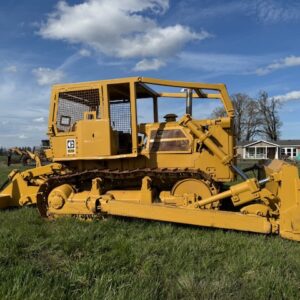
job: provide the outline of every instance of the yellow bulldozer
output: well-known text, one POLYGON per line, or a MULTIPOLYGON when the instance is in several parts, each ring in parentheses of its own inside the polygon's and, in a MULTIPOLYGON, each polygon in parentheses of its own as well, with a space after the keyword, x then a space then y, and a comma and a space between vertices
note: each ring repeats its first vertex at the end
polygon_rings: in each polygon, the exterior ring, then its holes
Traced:
POLYGON ((48 126, 50 146, 46 151, 47 159, 52 162, 21 172, 14 170, 0 189, 0 208, 4 208, 35 204, 43 217, 52 218, 62 216, 72 216, 90 218, 105 215, 113 215, 254 232, 268 234, 275 233, 285 238, 300 241, 300 184, 297 166, 276 160, 267 163, 259 170, 259 176, 250 178, 236 164, 234 125, 234 109, 225 85, 163 80, 143 77, 126 78, 71 84, 55 85, 52 90, 48 126), (226 117, 214 119, 194 119, 192 109, 198 106, 192 104, 198 101, 211 101, 211 99, 218 99, 225 108, 226 117), (181 99, 185 101, 186 113, 178 120, 171 107, 163 122, 159 122, 159 107, 165 99, 181 99), (138 122, 138 107, 143 107, 144 102, 151 103, 151 109, 148 113, 152 120, 145 123, 138 122), (243 180, 239 183, 233 184, 238 175, 243 180))

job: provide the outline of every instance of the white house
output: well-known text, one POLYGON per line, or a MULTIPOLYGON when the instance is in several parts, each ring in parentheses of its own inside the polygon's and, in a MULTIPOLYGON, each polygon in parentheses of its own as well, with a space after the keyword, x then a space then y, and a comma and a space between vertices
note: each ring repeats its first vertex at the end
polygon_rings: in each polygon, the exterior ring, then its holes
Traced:
POLYGON ((287 158, 300 160, 300 140, 284 140, 274 141, 259 140, 255 141, 250 141, 242 142, 238 143, 237 148, 237 152, 239 156, 244 159, 274 159, 287 158))

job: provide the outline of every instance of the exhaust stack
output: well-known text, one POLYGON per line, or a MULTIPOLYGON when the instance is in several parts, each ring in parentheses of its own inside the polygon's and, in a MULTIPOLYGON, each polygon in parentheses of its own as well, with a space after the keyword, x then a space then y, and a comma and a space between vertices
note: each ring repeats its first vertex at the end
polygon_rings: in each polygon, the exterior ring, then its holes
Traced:
POLYGON ((192 106, 193 94, 193 90, 191 89, 187 89, 185 90, 186 92, 186 114, 188 114, 192 116, 192 106))

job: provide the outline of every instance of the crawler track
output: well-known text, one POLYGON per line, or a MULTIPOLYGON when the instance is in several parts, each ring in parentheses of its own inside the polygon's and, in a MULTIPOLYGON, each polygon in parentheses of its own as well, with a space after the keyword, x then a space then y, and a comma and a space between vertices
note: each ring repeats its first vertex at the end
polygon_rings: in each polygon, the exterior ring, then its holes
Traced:
POLYGON ((49 177, 43 185, 41 185, 40 191, 37 203, 38 210, 43 217, 48 217, 47 209, 48 207, 47 200, 48 196, 52 189, 60 185, 68 183, 74 187, 78 191, 82 191, 86 189, 90 189, 92 179, 97 178, 101 178, 103 182, 103 189, 108 190, 114 188, 134 188, 139 189, 141 185, 141 181, 143 177, 147 176, 152 179, 152 187, 160 190, 165 189, 170 190, 173 185, 179 180, 190 178, 202 180, 208 185, 214 194, 219 191, 219 187, 209 175, 198 169, 163 168, 165 169, 157 168, 152 169, 150 168, 143 168, 145 169, 124 170, 124 171, 108 169, 100 169, 88 170, 81 172, 77 172, 70 170, 70 174, 58 175, 53 175, 49 177))

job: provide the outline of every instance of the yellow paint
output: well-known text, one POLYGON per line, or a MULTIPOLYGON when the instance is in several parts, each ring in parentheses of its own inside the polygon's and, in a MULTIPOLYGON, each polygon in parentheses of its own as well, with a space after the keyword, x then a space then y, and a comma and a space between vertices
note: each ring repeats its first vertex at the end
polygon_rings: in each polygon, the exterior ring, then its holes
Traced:
POLYGON ((164 80, 140 77, 132 77, 118 79, 69 84, 56 85, 52 88, 48 126, 50 148, 46 152, 46 156, 53 162, 42 167, 37 157, 31 156, 37 163, 37 167, 23 172, 13 171, 9 176, 9 182, 0 193, 0 208, 4 208, 38 203, 39 208, 44 208, 49 216, 77 215, 92 216, 99 214, 107 214, 230 229, 263 233, 278 233, 285 238, 300 241, 300 184, 297 167, 280 161, 274 161, 265 167, 265 180, 249 179, 220 192, 218 186, 225 182, 232 182, 236 176, 231 165, 235 165, 234 113, 233 106, 224 84, 210 84, 164 80), (159 102, 166 98, 186 98, 186 93, 180 92, 182 88, 189 90, 194 101, 218 99, 224 107, 226 114, 225 118, 196 120, 191 115, 182 115, 178 121, 158 122, 159 102), (178 178, 170 190, 163 189, 164 182, 170 178, 160 178, 164 169, 174 172, 179 169, 184 173, 187 168, 193 175, 206 174, 201 178, 178 178), (138 124, 137 112, 138 104, 148 97, 153 100, 153 122, 138 124), (120 174, 119 181, 123 187, 115 187, 114 183, 96 173, 107 169, 112 174, 116 169, 120 174), (46 189, 46 183, 52 177, 67 176, 49 190, 46 189), (223 210, 222 201, 230 201, 236 212, 223 210), (132 178, 135 170, 150 170, 141 177, 132 178), (81 174, 78 182, 67 179, 77 173, 81 174), (159 91, 153 90, 155 85, 160 86, 159 91), (95 176, 83 177, 94 172, 95 176), (174 92, 174 88, 178 88, 178 92, 174 92), (117 113, 117 119, 112 118, 117 113), (152 170, 159 170, 155 174, 152 170))

